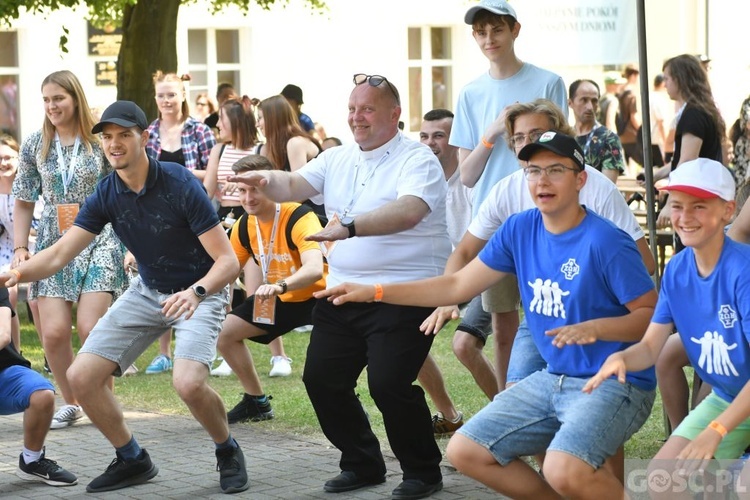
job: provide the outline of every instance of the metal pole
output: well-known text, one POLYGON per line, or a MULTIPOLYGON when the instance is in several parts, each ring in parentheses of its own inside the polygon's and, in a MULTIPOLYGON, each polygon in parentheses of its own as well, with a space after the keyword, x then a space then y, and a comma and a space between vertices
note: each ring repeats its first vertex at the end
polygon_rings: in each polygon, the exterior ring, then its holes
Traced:
POLYGON ((656 269, 654 274, 657 290, 660 285, 660 275, 657 248, 658 250, 656 230, 655 200, 653 186, 653 163, 651 143, 650 116, 650 104, 649 100, 650 86, 648 70, 645 12, 645 0, 637 0, 637 18, 641 100, 642 132, 645 183, 646 189, 647 220, 650 248, 656 265, 656 269))

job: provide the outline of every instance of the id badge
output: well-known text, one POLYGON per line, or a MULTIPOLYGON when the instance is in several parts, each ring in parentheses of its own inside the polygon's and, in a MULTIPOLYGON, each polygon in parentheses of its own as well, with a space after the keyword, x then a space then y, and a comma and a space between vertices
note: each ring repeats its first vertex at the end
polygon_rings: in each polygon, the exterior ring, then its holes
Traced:
MULTIPOLYGON (((339 241, 324 241, 320 243, 321 250, 324 256, 324 257, 328 258, 333 251, 339 241)), ((339 217, 337 213, 334 213, 327 223, 325 229, 334 225, 341 225, 339 217)))
POLYGON ((69 204, 56 204, 59 233, 61 235, 73 226, 74 221, 79 211, 79 205, 75 203, 69 204))
POLYGON ((273 325, 275 324, 275 308, 276 302, 275 297, 264 300, 256 295, 254 298, 253 317, 253 321, 257 323, 273 325))

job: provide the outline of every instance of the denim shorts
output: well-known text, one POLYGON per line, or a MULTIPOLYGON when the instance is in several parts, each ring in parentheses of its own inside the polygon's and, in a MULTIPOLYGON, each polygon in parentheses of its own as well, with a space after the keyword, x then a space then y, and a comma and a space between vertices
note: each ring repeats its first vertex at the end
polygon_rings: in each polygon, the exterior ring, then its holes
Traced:
MULTIPOLYGON (((712 391, 697 407, 693 409, 674 431, 672 435, 682 437, 691 441, 707 428, 709 424, 729 407, 730 403, 721 398, 712 391)), ((713 456, 718 459, 731 459, 741 457, 750 441, 750 419, 746 419, 724 437, 713 456)))
POLYGON ((491 314, 485 311, 482 306, 482 297, 480 295, 473 298, 468 305, 461 322, 456 329, 466 332, 482 341, 485 345, 487 339, 492 332, 491 323, 491 314))
POLYGON ((155 341, 168 329, 174 329, 175 335, 174 359, 188 359, 202 363, 210 368, 216 353, 216 341, 226 314, 229 294, 227 286, 220 292, 208 296, 202 300, 188 321, 181 317, 170 321, 161 313, 162 302, 172 295, 163 294, 146 286, 140 277, 135 277, 126 291, 97 323, 79 352, 91 353, 112 361, 119 365, 113 374, 119 376, 155 341))
POLYGON ((644 424, 650 414, 656 391, 648 391, 628 383, 622 384, 612 379, 606 380, 589 395, 580 391, 588 379, 551 374, 545 370, 534 373, 501 393, 457 431, 486 448, 503 467, 517 458, 547 451, 560 451, 576 457, 597 469, 644 424))
POLYGON ((54 386, 43 376, 31 369, 21 365, 14 365, 0 371, 0 415, 8 415, 23 412, 30 406, 30 398, 33 393, 40 390, 47 390, 54 391, 54 386))
POLYGON ((507 375, 507 383, 516 383, 537 371, 547 369, 547 363, 542 357, 534 341, 526 321, 525 316, 520 324, 512 346, 507 375))

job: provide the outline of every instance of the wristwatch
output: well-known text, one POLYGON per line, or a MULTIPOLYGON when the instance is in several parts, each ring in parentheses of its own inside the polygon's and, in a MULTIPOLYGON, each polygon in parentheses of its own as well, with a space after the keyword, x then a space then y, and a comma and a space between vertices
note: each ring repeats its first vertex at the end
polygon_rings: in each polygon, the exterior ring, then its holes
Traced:
POLYGON ((350 216, 346 216, 341 218, 340 222, 342 226, 348 229, 349 233, 349 238, 356 236, 355 223, 354 218, 350 216))
POLYGON ((288 286, 285 280, 283 279, 276 281, 275 285, 280 286, 282 289, 281 295, 287 293, 288 286))
POLYGON ((201 285, 197 284, 191 287, 194 293, 201 301, 206 298, 207 294, 206 288, 201 285))

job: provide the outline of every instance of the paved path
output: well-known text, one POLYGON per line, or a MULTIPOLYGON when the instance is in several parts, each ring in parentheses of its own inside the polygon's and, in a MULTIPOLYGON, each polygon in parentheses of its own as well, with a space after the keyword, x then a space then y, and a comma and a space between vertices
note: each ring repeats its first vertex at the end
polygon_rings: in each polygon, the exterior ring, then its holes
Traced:
MULTIPOLYGON (((55 489, 42 483, 31 483, 20 480, 15 474, 22 444, 22 415, 0 417, 0 498, 75 498, 82 497, 114 499, 187 498, 225 498, 220 492, 212 443, 201 427, 190 417, 131 411, 126 411, 126 417, 140 444, 147 449, 160 470, 158 476, 146 484, 107 493, 86 495, 85 485, 102 472, 114 457, 113 449, 88 419, 72 427, 49 432, 46 443, 48 456, 78 476, 79 485, 55 489)), ((280 434, 265 431, 262 422, 232 425, 232 433, 244 449, 251 481, 250 490, 234 496, 256 499, 299 499, 318 498, 331 500, 388 498, 402 478, 398 464, 388 449, 384 451, 388 470, 386 484, 349 493, 331 494, 322 491, 322 482, 338 474, 339 453, 327 442, 317 437, 280 434)), ((445 489, 431 498, 438 499, 496 499, 497 495, 458 473, 444 460, 442 467, 445 489)))

